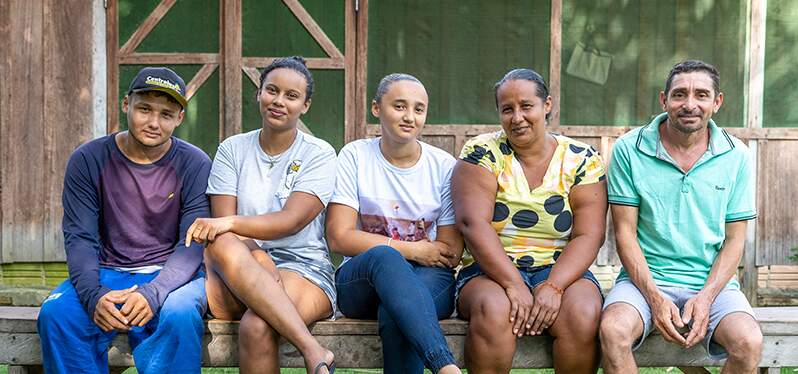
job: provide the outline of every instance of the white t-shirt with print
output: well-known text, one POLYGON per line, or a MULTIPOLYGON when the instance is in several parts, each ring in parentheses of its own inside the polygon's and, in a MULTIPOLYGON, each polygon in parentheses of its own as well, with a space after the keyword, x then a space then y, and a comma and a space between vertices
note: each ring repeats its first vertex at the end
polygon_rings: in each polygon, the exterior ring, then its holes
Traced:
POLYGON ((380 138, 356 140, 343 147, 338 156, 338 168, 336 180, 336 188, 331 202, 349 206, 358 211, 358 228, 364 231, 406 241, 435 240, 438 226, 454 224, 455 220, 451 197, 451 174, 456 161, 453 156, 438 148, 419 141, 422 150, 420 159, 414 166, 407 168, 399 168, 389 163, 380 151, 380 138))

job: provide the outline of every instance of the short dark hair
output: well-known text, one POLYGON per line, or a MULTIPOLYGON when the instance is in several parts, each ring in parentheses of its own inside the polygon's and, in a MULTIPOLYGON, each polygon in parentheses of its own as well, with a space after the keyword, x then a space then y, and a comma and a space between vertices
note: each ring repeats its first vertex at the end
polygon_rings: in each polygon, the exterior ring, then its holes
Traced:
MULTIPOLYGON (((534 70, 525 68, 516 68, 505 74, 502 79, 495 83, 493 89, 496 108, 498 108, 498 89, 507 82, 514 80, 525 80, 530 81, 536 84, 536 95, 542 100, 544 101, 550 96, 548 88, 542 76, 534 70)), ((545 114, 547 120, 549 117, 550 113, 545 114)))
POLYGON ((290 57, 278 58, 273 61, 269 65, 265 67, 260 76, 258 91, 262 90, 266 76, 272 71, 279 68, 286 68, 294 70, 304 76, 306 80, 306 95, 305 102, 310 100, 314 91, 314 82, 311 74, 306 65, 306 60, 300 56, 292 56, 290 57))
POLYGON ((702 71, 708 74, 712 80, 714 93, 717 96, 720 91, 719 84, 719 72, 714 66, 705 62, 698 60, 686 60, 673 66, 667 77, 665 85, 665 94, 669 94, 674 77, 679 74, 697 71, 702 71))
POLYGON ((423 83, 417 78, 409 74, 403 73, 393 73, 389 74, 382 78, 377 87, 374 98, 373 100, 379 104, 382 98, 392 84, 399 81, 410 81, 415 82, 419 84, 423 87, 423 83))

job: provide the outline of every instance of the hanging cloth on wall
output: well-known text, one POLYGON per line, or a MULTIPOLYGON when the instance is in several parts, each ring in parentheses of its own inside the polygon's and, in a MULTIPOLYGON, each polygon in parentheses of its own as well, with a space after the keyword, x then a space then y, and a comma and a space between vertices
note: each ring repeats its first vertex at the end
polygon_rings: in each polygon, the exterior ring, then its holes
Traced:
POLYGON ((594 47, 589 47, 585 44, 581 42, 577 42, 569 60, 566 70, 566 74, 598 84, 604 85, 608 78, 612 58, 611 54, 601 51, 594 47))

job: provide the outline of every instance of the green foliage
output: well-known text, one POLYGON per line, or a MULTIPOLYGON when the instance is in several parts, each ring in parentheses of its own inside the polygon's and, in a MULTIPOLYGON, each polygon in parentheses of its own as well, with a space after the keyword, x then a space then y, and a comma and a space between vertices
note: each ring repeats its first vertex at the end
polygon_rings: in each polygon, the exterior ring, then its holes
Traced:
POLYGON ((794 247, 790 250, 793 252, 793 255, 789 257, 791 261, 798 263, 798 246, 794 247))

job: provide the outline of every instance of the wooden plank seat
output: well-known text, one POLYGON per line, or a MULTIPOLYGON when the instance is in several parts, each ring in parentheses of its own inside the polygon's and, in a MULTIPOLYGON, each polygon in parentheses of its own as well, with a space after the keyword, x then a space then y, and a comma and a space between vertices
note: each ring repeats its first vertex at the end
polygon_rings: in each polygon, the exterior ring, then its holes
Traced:
MULTIPOLYGON (((381 348, 376 322, 343 318, 335 321, 321 321, 312 326, 312 332, 323 345, 335 352, 338 368, 378 368, 382 366, 381 348)), ((0 307, 0 364, 10 364, 10 373, 36 372, 40 370, 41 361, 39 337, 36 333, 36 319, 39 309, 34 307, 0 307)), ((761 365, 765 372, 776 373, 779 367, 798 366, 798 307, 754 308, 765 337, 765 345, 761 365)), ((635 354, 640 367, 689 367, 720 366, 722 362, 709 360, 700 346, 685 350, 666 342, 658 334, 647 338, 645 343, 635 354)), ((236 367, 238 363, 237 348, 237 335, 238 323, 218 320, 207 320, 203 348, 203 367, 236 367)), ((543 368, 552 367, 550 336, 522 337, 512 365, 517 368, 543 368)), ((463 347, 467 330, 467 322, 455 319, 441 321, 443 330, 459 364, 463 366, 463 347)), ((109 352, 109 364, 114 367, 128 367, 134 365, 126 337, 121 334, 114 339, 109 352)), ((303 363, 300 353, 290 344, 284 341, 280 348, 281 364, 285 367, 302 367, 303 363)))

